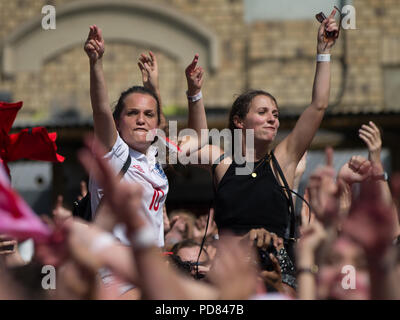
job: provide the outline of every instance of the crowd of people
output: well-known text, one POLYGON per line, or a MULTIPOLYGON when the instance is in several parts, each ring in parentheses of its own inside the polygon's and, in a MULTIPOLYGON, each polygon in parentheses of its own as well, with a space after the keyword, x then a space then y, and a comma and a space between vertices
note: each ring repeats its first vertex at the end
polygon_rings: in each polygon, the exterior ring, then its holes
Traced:
MULTIPOLYGON (((86 148, 77 151, 79 160, 90 176, 88 187, 83 183, 82 192, 74 213, 66 209, 60 196, 51 215, 40 217, 50 234, 44 239, 35 239, 34 257, 27 263, 19 253, 18 242, 25 239, 14 234, 0 234, 0 299, 327 299, 400 299, 400 269, 398 200, 400 195, 400 175, 392 175, 390 187, 381 159, 382 140, 379 128, 372 121, 359 128, 359 137, 369 151, 368 159, 355 154, 337 173, 333 168, 333 149, 326 148, 326 163, 314 171, 308 181, 300 212, 296 213, 294 203, 299 200, 296 191, 307 164, 307 152, 329 105, 330 83, 330 55, 339 34, 334 11, 318 28, 316 69, 311 104, 304 110, 290 134, 272 149, 279 126, 279 108, 276 98, 264 90, 251 90, 239 95, 232 105, 228 125, 234 138, 230 152, 201 138, 204 131, 208 129, 202 90, 205 72, 197 54, 186 69, 188 106, 188 127, 196 134, 184 136, 176 144, 159 133, 167 131, 168 125, 163 115, 156 56, 151 52, 139 56, 138 66, 144 85, 130 87, 122 92, 113 111, 110 107, 102 59, 105 52, 105 43, 100 27, 91 26, 84 48, 90 63, 90 93, 94 124, 94 136, 86 139, 86 148), (157 146, 161 142, 168 146, 167 158, 176 154, 198 159, 197 163, 211 174, 214 191, 213 205, 207 215, 198 216, 187 210, 168 211, 165 203, 169 186, 157 146), (54 266, 56 273, 55 289, 44 290, 42 267, 54 266)), ((4 205, 8 200, 4 196, 0 201, 2 214, 17 215, 14 207, 4 205)))

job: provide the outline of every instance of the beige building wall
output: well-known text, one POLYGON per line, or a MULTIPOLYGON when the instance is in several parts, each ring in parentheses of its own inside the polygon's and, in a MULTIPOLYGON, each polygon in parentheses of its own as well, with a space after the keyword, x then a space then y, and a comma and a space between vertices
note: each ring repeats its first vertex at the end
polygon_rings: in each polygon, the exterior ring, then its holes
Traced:
MULTIPOLYGON (((53 1, 33 0, 20 0, 10 1, 0 0, 0 42, 2 50, 2 74, 0 84, 0 91, 11 92, 14 101, 23 99, 24 107, 17 118, 21 121, 45 122, 53 117, 56 113, 71 109, 79 111, 83 117, 90 117, 89 80, 88 60, 82 48, 90 23, 109 26, 108 30, 104 30, 106 41, 106 53, 104 59, 104 67, 111 102, 116 101, 121 91, 133 84, 140 84, 140 75, 137 66, 137 59, 140 53, 150 48, 156 53, 159 59, 161 92, 165 106, 186 108, 184 67, 190 62, 190 56, 199 50, 202 54, 201 59, 207 70, 204 92, 207 107, 229 108, 235 96, 247 88, 262 88, 275 95, 281 108, 298 114, 310 101, 315 65, 317 21, 268 21, 249 24, 244 23, 244 6, 242 0, 155 0, 149 1, 57 0, 53 1), (137 28, 125 33, 121 40, 116 36, 119 19, 111 21, 96 10, 96 3, 107 3, 111 6, 116 2, 149 6, 154 8, 154 14, 145 16, 142 24, 146 29, 137 28), (57 13, 74 4, 79 7, 80 3, 85 4, 87 15, 76 21, 83 13, 62 16, 57 22, 69 42, 71 35, 78 37, 69 46, 53 52, 54 44, 51 35, 52 30, 47 31, 41 30, 40 23, 42 17, 41 10, 44 5, 51 4, 56 7, 57 13), (154 41, 161 34, 151 29, 152 22, 156 25, 162 15, 172 11, 182 23, 177 27, 172 25, 168 38, 154 41), (187 44, 204 35, 202 43, 192 50, 187 44), (36 50, 34 36, 49 40, 40 44, 42 50, 36 50), (28 59, 39 60, 39 65, 30 71, 28 59), (91 13, 87 4, 93 3, 93 21, 86 19, 91 13), (44 56, 44 60, 34 59, 37 54, 44 56), (21 41, 15 40, 16 34, 22 36, 21 41)), ((399 111, 400 45, 400 0, 353 0, 357 16, 357 30, 342 31, 341 38, 333 51, 331 103, 336 104, 332 110, 336 112, 356 112, 394 110, 399 111)), ((121 16, 130 13, 121 11, 121 16)), ((316 13, 310 12, 311 17, 316 13)))

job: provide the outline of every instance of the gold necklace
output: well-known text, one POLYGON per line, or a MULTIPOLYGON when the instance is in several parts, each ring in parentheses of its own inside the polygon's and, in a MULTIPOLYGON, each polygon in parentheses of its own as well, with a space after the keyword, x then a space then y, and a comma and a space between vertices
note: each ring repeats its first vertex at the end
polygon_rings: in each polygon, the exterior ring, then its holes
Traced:
MULTIPOLYGON (((257 177, 257 173, 255 172, 258 167, 264 162, 264 160, 268 163, 270 161, 271 155, 269 154, 267 154, 265 158, 261 160, 259 164, 254 168, 251 174, 252 178, 256 178, 257 177)), ((250 169, 247 164, 247 163, 246 161, 246 166, 249 170, 250 169)))

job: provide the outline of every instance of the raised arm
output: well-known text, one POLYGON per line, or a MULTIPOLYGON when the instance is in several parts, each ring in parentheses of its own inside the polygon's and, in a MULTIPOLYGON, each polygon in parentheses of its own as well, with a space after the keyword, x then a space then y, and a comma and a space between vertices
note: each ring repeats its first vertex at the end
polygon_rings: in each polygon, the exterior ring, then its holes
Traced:
POLYGON ((383 197, 386 202, 394 208, 397 224, 396 222, 395 236, 399 236, 400 234, 399 214, 393 200, 388 181, 387 173, 385 173, 383 164, 381 159, 382 141, 380 131, 378 127, 371 121, 367 124, 364 124, 359 130, 359 137, 364 141, 367 146, 369 151, 369 155, 368 157, 372 164, 374 168, 374 175, 378 182, 383 197))
POLYGON ((363 248, 367 259, 368 269, 370 275, 371 299, 400 299, 400 293, 397 284, 399 281, 399 276, 396 270, 396 262, 397 250, 392 244, 395 227, 395 221, 393 213, 393 207, 387 204, 380 190, 379 181, 368 180, 361 183, 360 192, 359 196, 352 204, 352 208, 349 217, 343 225, 342 229, 343 233, 349 237, 363 248))
POLYGON ((381 159, 382 141, 380 132, 377 126, 371 121, 367 124, 363 124, 359 131, 359 137, 364 141, 368 148, 368 157, 371 162, 374 166, 376 172, 374 172, 376 178, 381 180, 379 181, 385 200, 392 205, 393 201, 391 194, 390 188, 384 173, 384 167, 381 159))
MULTIPOLYGON (((188 88, 186 93, 188 100, 188 129, 193 129, 197 136, 185 136, 183 141, 178 142, 183 153, 187 155, 192 155, 194 159, 197 157, 201 159, 203 153, 203 158, 209 158, 207 152, 199 151, 205 147, 208 149, 208 139, 201 139, 203 129, 208 129, 204 104, 201 90, 204 79, 204 69, 197 65, 199 57, 197 53, 185 70, 188 88)), ((203 159, 202 164, 205 159, 203 159)))
POLYGON ((304 153, 309 147, 320 125, 328 105, 330 92, 330 79, 331 75, 330 56, 325 56, 330 54, 331 50, 335 43, 338 33, 338 27, 334 19, 337 10, 333 10, 330 16, 321 23, 318 32, 318 37, 317 54, 329 61, 317 61, 316 70, 314 81, 312 96, 312 101, 309 107, 302 113, 293 130, 288 136, 277 148, 277 153, 279 148, 285 156, 281 157, 282 166, 285 167, 292 164, 297 165, 304 153), (336 35, 332 38, 328 38, 325 31, 333 31, 336 35))
POLYGON ((197 133, 200 138, 201 135, 201 129, 207 129, 207 123, 205 109, 201 91, 204 79, 204 69, 197 65, 199 57, 197 53, 192 62, 188 66, 185 71, 187 82, 188 88, 187 92, 189 113, 188 114, 188 128, 194 129, 197 133))
POLYGON ((91 103, 93 112, 94 130, 95 134, 104 145, 107 151, 111 150, 117 138, 117 130, 110 107, 106 84, 103 71, 102 59, 105 49, 104 41, 101 29, 94 25, 90 27, 90 31, 87 39, 85 43, 84 49, 89 58, 90 68, 90 89, 91 103))
POLYGON ((138 65, 142 75, 143 86, 149 89, 155 93, 159 100, 161 112, 160 113, 161 119, 159 128, 163 130, 165 129, 167 124, 162 108, 162 102, 159 84, 159 75, 158 62, 155 54, 151 51, 149 51, 149 54, 142 53, 139 58, 138 65))

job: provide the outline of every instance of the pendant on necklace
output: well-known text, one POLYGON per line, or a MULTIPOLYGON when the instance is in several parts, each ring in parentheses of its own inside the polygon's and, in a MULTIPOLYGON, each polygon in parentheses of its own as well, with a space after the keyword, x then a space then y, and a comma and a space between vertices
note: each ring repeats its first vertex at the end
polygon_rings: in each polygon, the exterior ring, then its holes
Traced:
POLYGON ((254 178, 258 177, 256 176, 258 175, 254 172, 250 175, 254 178))

